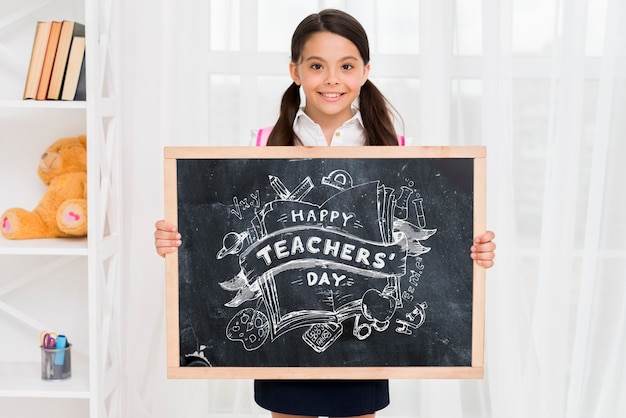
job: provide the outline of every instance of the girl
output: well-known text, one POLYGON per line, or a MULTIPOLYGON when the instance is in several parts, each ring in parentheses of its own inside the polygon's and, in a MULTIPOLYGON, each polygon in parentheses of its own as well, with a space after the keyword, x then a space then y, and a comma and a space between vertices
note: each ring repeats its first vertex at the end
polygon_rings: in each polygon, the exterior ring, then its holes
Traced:
MULTIPOLYGON (((279 118, 272 128, 261 130, 257 138, 257 145, 263 145, 264 139, 270 145, 341 146, 380 145, 398 145, 399 139, 394 129, 391 107, 385 98, 368 78, 370 68, 368 39, 363 27, 355 18, 339 10, 328 9, 306 17, 297 27, 292 38, 289 72, 293 82, 283 95, 279 118), (304 107, 300 102, 300 88, 306 97, 304 107)), ((374 417, 376 412, 389 404, 388 380, 322 381, 277 381, 257 380, 254 385, 256 403, 272 412, 272 418, 299 418, 320 416, 341 417, 374 417)), ((181 237, 173 225, 161 220, 156 223, 155 242, 157 253, 163 256, 176 250, 181 243, 181 237)), ((492 267, 495 254, 494 233, 488 231, 476 238, 470 255, 480 266, 492 267)))

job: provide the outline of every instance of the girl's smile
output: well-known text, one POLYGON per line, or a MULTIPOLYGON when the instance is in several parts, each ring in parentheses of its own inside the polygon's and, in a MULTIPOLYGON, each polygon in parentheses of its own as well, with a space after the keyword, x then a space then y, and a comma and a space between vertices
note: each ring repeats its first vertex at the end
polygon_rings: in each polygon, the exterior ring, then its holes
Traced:
POLYGON ((344 94, 345 93, 323 93, 321 92, 317 94, 319 94, 325 99, 333 101, 333 100, 341 98, 344 94))

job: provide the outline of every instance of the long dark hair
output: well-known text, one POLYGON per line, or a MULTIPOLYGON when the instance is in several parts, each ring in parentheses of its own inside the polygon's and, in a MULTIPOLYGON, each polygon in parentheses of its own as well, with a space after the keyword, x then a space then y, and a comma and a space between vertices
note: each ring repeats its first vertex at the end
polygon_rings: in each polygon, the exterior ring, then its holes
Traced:
MULTIPOLYGON (((300 60, 302 51, 305 44, 312 35, 319 32, 330 32, 346 38, 357 47, 365 65, 370 62, 369 44, 366 32, 360 23, 352 16, 342 11, 334 9, 325 9, 318 13, 309 15, 298 25, 292 37, 291 48, 291 61, 297 64, 300 60)), ((394 126, 391 112, 393 108, 381 91, 368 79, 361 88, 359 99, 359 106, 365 130, 365 145, 398 145, 398 141, 394 126)), ((294 82, 287 89, 282 97, 279 117, 268 139, 267 145, 293 145, 297 139, 293 129, 293 122, 300 105, 300 99, 299 86, 294 82)))

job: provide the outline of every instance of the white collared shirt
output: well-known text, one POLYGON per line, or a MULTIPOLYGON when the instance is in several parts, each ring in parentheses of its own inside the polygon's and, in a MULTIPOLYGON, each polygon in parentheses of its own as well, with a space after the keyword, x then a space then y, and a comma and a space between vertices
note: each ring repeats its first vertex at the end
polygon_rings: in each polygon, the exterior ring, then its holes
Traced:
MULTIPOLYGON (((356 113, 348 120, 341 125, 334 133, 330 146, 357 146, 364 145, 365 141, 365 133, 361 116, 360 111, 353 109, 356 113)), ((316 123, 300 108, 297 113, 293 123, 293 128, 295 133, 300 140, 302 145, 307 146, 329 146, 320 125, 316 123)))

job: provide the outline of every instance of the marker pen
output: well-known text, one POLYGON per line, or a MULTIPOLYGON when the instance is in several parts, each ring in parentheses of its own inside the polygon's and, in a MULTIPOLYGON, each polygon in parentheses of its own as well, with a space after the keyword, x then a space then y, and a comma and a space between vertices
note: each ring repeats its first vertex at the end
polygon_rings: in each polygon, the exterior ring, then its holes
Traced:
POLYGON ((53 374, 60 377, 63 372, 63 368, 65 360, 65 351, 67 340, 64 335, 58 335, 56 343, 56 349, 54 362, 54 369, 53 374))

